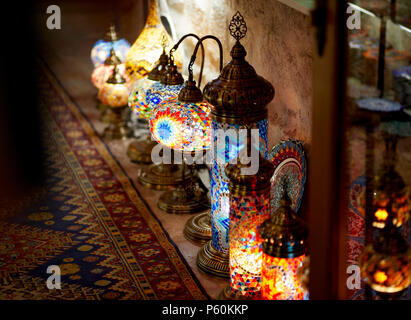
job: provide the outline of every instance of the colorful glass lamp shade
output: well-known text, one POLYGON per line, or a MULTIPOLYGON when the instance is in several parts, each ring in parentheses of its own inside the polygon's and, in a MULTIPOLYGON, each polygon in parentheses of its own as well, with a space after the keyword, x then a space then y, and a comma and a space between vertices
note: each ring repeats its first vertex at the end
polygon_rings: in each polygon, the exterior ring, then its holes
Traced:
POLYGON ((225 132, 230 130, 238 135, 241 129, 258 129, 260 140, 260 151, 267 157, 267 130, 268 126, 267 111, 267 105, 274 97, 274 88, 270 83, 258 75, 253 67, 245 60, 246 52, 240 41, 246 34, 247 27, 241 14, 237 12, 233 17, 230 23, 230 33, 237 40, 231 51, 232 60, 223 68, 218 78, 207 84, 204 88, 203 93, 205 98, 211 105, 212 130, 213 160, 211 167, 211 200, 212 240, 201 249, 197 257, 197 266, 204 272, 221 277, 229 277, 229 216, 230 208, 228 184, 228 179, 225 173, 225 165, 237 157, 239 153, 245 146, 243 141, 233 141, 229 137, 228 142, 220 151, 218 148, 217 137, 215 133, 221 130, 225 132))
POLYGON ((185 103, 178 100, 178 98, 172 98, 162 102, 154 111, 153 117, 150 120, 150 128, 152 135, 157 142, 161 143, 167 147, 178 151, 189 152, 207 150, 210 146, 210 129, 211 125, 210 110, 209 104, 205 101, 197 103, 185 103))
MULTIPOLYGON (((168 56, 165 52, 165 41, 163 44, 163 52, 160 57, 156 66, 149 72, 148 76, 139 79, 135 81, 129 95, 128 104, 132 112, 140 119, 146 122, 148 128, 148 123, 151 113, 151 108, 146 101, 146 92, 155 82, 160 81, 162 76, 165 72, 165 68, 168 63, 168 56)), ((129 145, 127 151, 128 156, 133 162, 141 164, 152 164, 151 155, 152 149, 157 143, 151 140, 151 135, 149 131, 146 137, 133 141, 129 145)))
MULTIPOLYGON (((193 78, 192 68, 198 48, 204 38, 199 40, 189 65, 189 78, 179 93, 178 98, 171 98, 162 102, 153 110, 153 114, 150 120, 150 128, 153 138, 166 147, 184 154, 191 154, 198 151, 202 157, 204 151, 210 147, 210 105, 203 98, 201 91, 197 86, 193 78)), ((194 170, 193 165, 188 165, 190 175, 187 179, 185 184, 176 190, 165 192, 159 199, 158 206, 163 210, 169 213, 191 213, 203 211, 207 208, 207 199, 204 191, 195 187, 194 170)), ((182 165, 185 166, 185 160, 182 165)))
POLYGON ((271 218, 266 221, 260 226, 259 233, 262 240, 262 269, 261 292, 261 298, 267 300, 302 300, 307 297, 306 292, 299 281, 297 271, 299 266, 304 260, 306 256, 306 241, 308 236, 308 232, 304 222, 297 216, 291 207, 292 203, 286 191, 284 195, 279 209, 274 212, 271 218))
POLYGON ((121 75, 116 65, 114 69, 113 73, 99 91, 98 96, 99 100, 113 111, 115 118, 104 131, 104 137, 108 139, 122 139, 127 138, 130 134, 131 130, 126 124, 123 114, 125 109, 127 108, 128 94, 129 94, 125 79, 121 75))
MULTIPOLYGON (((187 170, 180 165, 172 164, 166 164, 162 163, 157 165, 153 164, 143 170, 138 179, 141 184, 151 189, 164 190, 173 189, 179 186, 183 182, 185 175, 189 174, 188 170, 187 170)), ((182 76, 178 71, 171 52, 160 82, 156 82, 146 91, 146 105, 149 110, 153 110, 159 103, 168 98, 176 97, 184 84, 184 80, 182 76)))
POLYGON ((109 57, 111 49, 115 49, 114 50, 119 59, 123 63, 130 48, 130 44, 127 40, 123 38, 119 39, 115 30, 115 26, 111 25, 108 33, 105 40, 101 39, 96 42, 93 47, 90 54, 92 62, 95 68, 103 64, 104 64, 105 60, 109 57))
MULTIPOLYGON (((236 164, 228 164, 225 171, 229 180, 230 202, 229 250, 230 262, 230 286, 223 291, 222 296, 229 299, 259 299, 261 291, 262 249, 262 242, 258 233, 258 227, 266 220, 270 217, 270 204, 271 184, 270 180, 274 172, 274 167, 271 162, 262 157, 258 150, 258 141, 251 145, 251 138, 247 139, 250 145, 247 149, 253 148, 257 149, 254 153, 259 155, 258 169, 255 174, 242 173, 242 169, 251 166, 244 161, 238 158, 236 164)), ((252 156, 253 152, 247 157, 252 156)))
MULTIPOLYGON (((126 73, 132 83, 133 82, 148 75, 148 74, 156 64, 158 58, 161 54, 163 50, 162 45, 163 41, 163 37, 165 37, 167 43, 172 43, 173 41, 162 24, 159 14, 157 0, 150 0, 149 5, 149 10, 147 19, 144 28, 130 49, 125 59, 126 73)), ((177 65, 181 66, 180 58, 178 56, 177 65)))
POLYGON ((125 69, 124 64, 122 64, 119 57, 115 53, 114 49, 111 49, 109 57, 104 61, 104 63, 94 69, 91 76, 91 80, 94 86, 99 89, 104 85, 113 73, 114 66, 118 66, 117 67, 118 72, 125 78, 125 69))

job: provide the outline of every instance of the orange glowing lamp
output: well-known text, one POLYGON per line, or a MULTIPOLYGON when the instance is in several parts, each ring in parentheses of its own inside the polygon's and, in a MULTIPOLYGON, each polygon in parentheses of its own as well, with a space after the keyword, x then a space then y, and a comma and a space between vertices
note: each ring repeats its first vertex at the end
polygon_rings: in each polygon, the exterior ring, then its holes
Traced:
POLYGON ((411 274, 409 269, 411 264, 411 249, 406 241, 397 230, 388 217, 387 226, 383 229, 378 230, 379 234, 372 244, 366 246, 359 259, 359 265, 361 270, 362 276, 367 284, 380 295, 396 295, 407 289, 411 281, 411 274))
POLYGON ((284 192, 283 198, 281 201, 280 208, 273 213, 272 217, 264 222, 259 229, 262 240, 262 266, 261 295, 262 299, 269 300, 303 300, 308 299, 308 294, 301 284, 297 274, 297 270, 306 257, 306 243, 308 232, 304 222, 297 217, 291 206, 291 202, 288 197, 288 193, 284 192))

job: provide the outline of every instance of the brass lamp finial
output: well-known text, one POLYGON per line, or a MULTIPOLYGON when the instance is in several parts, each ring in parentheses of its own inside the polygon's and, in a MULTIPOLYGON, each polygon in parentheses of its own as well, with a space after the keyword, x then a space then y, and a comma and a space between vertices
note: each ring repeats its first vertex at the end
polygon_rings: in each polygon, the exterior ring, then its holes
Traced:
POLYGON ((243 16, 241 15, 239 11, 237 11, 230 21, 229 28, 231 36, 237 40, 238 41, 245 37, 245 36, 247 32, 247 28, 246 23, 243 16))
POLYGON ((108 31, 106 35, 106 39, 109 41, 113 42, 118 40, 118 36, 116 31, 114 23, 113 22, 110 26, 108 31))
POLYGON ((126 82, 124 78, 121 74, 118 69, 118 65, 115 65, 114 68, 112 75, 110 76, 106 82, 112 84, 123 84, 126 82))
POLYGON ((218 78, 208 83, 204 88, 203 93, 205 98, 213 107, 211 113, 214 120, 220 122, 234 124, 252 124, 267 118, 267 105, 274 97, 274 87, 266 80, 257 74, 254 68, 245 59, 247 53, 245 49, 239 41, 246 35, 247 29, 245 21, 241 14, 238 11, 231 20, 229 29, 232 36, 237 40, 231 51, 232 60, 223 68, 218 78))
POLYGON ((166 53, 165 51, 165 47, 163 45, 163 51, 155 67, 149 72, 147 76, 149 80, 158 81, 160 81, 162 77, 165 72, 169 59, 169 57, 166 53))
POLYGON ((109 56, 107 58, 104 62, 105 65, 117 65, 122 63, 120 59, 116 54, 114 48, 111 48, 109 56))

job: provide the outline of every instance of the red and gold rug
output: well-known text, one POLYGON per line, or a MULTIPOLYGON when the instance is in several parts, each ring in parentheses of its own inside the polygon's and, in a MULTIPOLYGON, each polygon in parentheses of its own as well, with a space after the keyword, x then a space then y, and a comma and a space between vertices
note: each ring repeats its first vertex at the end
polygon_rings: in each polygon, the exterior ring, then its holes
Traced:
POLYGON ((126 175, 97 134, 52 75, 43 66, 39 80, 42 115, 47 125, 43 133, 47 148, 47 178, 43 189, 28 198, 27 202, 0 212, 0 299, 205 299, 209 298, 156 218, 149 210, 126 175), (61 289, 48 289, 46 283, 50 275, 46 269, 51 265, 58 265, 61 271, 61 289))

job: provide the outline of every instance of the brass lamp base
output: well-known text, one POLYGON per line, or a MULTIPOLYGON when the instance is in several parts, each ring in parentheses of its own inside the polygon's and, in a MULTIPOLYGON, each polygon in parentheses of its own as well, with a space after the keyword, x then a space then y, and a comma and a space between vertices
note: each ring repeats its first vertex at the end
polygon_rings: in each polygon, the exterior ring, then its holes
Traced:
POLYGON ((124 125, 118 126, 112 125, 110 125, 104 130, 103 135, 105 139, 113 140, 126 139, 130 137, 131 133, 131 129, 128 127, 124 125))
POLYGON ((184 230, 184 235, 186 239, 198 245, 203 245, 207 243, 211 238, 212 234, 211 233, 211 221, 210 210, 199 214, 192 217, 186 222, 184 230))
POLYGON ((223 253, 213 248, 211 240, 209 242, 202 247, 198 253, 197 258, 197 265, 201 271, 221 278, 229 278, 229 253, 223 253))
POLYGON ((217 298, 217 300, 249 300, 244 296, 240 295, 233 292, 230 285, 228 285, 222 290, 217 298))
MULTIPOLYGON (((143 170, 137 180, 144 186, 151 189, 158 190, 168 190, 177 188, 183 181, 183 165, 166 164, 162 164, 158 165, 152 164, 143 170)), ((189 174, 188 170, 185 170, 185 175, 189 174)))
POLYGON ((123 139, 127 139, 131 134, 131 128, 127 126, 123 113, 126 106, 122 106, 124 107, 108 108, 113 110, 112 111, 113 118, 106 129, 105 129, 103 134, 104 138, 112 140, 123 139))
POLYGON ((109 124, 116 121, 116 116, 112 109, 110 107, 103 105, 103 107, 101 107, 101 112, 102 110, 100 117, 100 121, 103 123, 109 124))
POLYGON ((96 98, 96 106, 97 110, 101 111, 101 112, 105 111, 108 107, 108 106, 102 103, 96 98))
POLYGON ((137 140, 132 141, 129 145, 127 151, 127 155, 131 161, 136 163, 139 164, 151 164, 152 162, 151 157, 151 153, 154 146, 157 145, 157 142, 153 141, 152 142, 149 134, 147 137, 141 138, 137 140))
MULTIPOLYGON (((162 210, 168 213, 177 214, 186 214, 197 213, 205 210, 210 205, 207 205, 208 199, 206 195, 202 190, 198 188, 191 194, 186 190, 185 186, 179 186, 178 189, 174 190, 167 191, 160 196, 158 203, 158 207, 162 210)), ((189 180, 184 183, 195 183, 191 180, 189 180)))

